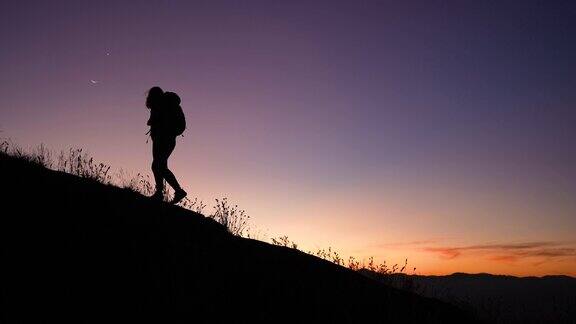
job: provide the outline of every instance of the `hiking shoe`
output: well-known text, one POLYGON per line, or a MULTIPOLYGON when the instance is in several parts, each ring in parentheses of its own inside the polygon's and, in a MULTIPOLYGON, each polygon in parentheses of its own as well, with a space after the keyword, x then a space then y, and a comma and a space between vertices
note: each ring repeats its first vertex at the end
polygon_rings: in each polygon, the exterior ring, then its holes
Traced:
POLYGON ((171 204, 176 204, 182 200, 183 198, 187 196, 187 193, 182 189, 178 189, 180 190, 175 191, 173 201, 172 199, 171 204))

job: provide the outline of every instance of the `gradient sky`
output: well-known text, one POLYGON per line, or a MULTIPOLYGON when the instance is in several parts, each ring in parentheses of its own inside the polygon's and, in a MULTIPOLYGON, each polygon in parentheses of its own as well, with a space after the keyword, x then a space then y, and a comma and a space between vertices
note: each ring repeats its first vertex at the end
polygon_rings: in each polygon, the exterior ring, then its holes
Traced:
POLYGON ((117 169, 149 173, 151 147, 146 141, 148 110, 144 107, 145 91, 155 84, 181 95, 189 127, 169 163, 190 195, 212 203, 214 198, 226 196, 247 211, 262 239, 286 234, 306 251, 330 247, 361 259, 371 256, 392 264, 408 258, 417 273, 487 272, 521 275, 576 274, 576 1, 110 1, 13 1, 2 3, 0 14, 0 135, 30 149, 41 142, 55 150, 81 146, 117 169))

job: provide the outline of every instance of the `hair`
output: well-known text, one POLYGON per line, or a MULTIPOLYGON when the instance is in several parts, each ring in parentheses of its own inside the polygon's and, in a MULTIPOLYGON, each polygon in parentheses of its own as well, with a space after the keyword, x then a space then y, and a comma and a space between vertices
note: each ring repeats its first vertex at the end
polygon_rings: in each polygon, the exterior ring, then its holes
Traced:
POLYGON ((150 88, 147 93, 146 103, 146 107, 149 109, 161 102, 164 92, 160 87, 156 86, 150 88))

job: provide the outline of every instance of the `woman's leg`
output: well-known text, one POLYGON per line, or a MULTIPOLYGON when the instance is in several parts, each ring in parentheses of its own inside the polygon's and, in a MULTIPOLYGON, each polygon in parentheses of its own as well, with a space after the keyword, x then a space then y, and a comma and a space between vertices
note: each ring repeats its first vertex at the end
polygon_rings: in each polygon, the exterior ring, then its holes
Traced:
POLYGON ((164 186, 163 182, 164 178, 164 170, 167 169, 167 157, 164 153, 165 149, 164 148, 165 144, 163 142, 160 138, 154 138, 152 148, 153 159, 151 168, 154 176, 156 192, 158 194, 163 192, 164 186))
POLYGON ((168 159, 171 154, 175 148, 176 140, 175 138, 169 138, 168 140, 167 138, 166 149, 166 162, 164 172, 164 178, 169 185, 176 191, 180 191, 182 190, 176 178, 173 173, 169 170, 168 165, 168 159))
POLYGON ((156 184, 156 191, 163 191, 163 180, 165 179, 170 186, 176 191, 182 191, 182 190, 175 176, 168 168, 168 159, 175 147, 175 138, 157 138, 153 143, 153 159, 152 168, 156 184))
POLYGON ((175 190, 181 190, 181 188, 177 180, 172 172, 167 168, 166 168, 164 172, 164 178, 169 185, 175 190))
POLYGON ((175 147, 176 142, 176 138, 172 136, 168 141, 166 148, 167 149, 166 153, 166 167, 164 171, 164 178, 174 190, 174 196, 171 202, 173 204, 177 203, 187 196, 187 194, 180 186, 173 173, 168 169, 167 165, 167 161, 170 155, 173 151, 175 147))

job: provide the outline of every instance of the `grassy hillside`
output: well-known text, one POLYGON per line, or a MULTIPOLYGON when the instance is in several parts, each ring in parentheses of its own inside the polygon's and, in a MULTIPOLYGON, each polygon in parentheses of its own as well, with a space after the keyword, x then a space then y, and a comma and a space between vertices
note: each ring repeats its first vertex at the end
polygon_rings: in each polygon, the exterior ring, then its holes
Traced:
POLYGON ((219 224, 201 215, 182 208, 155 201, 129 190, 101 184, 95 181, 44 168, 0 153, 0 249, 2 264, 0 275, 0 323, 54 322, 93 323, 118 322, 239 322, 315 322, 418 322, 422 323, 471 322, 467 314, 445 303, 388 287, 350 270, 301 252, 231 235, 219 224))

